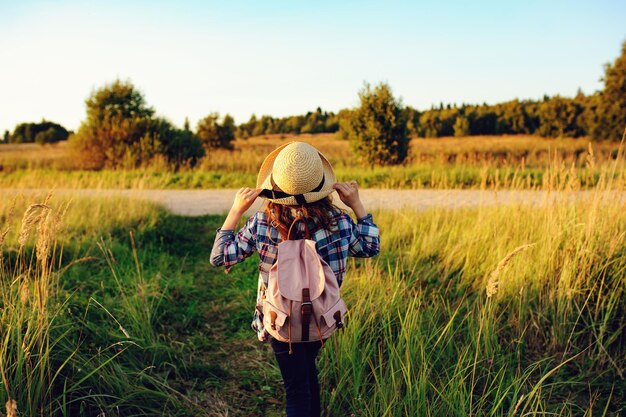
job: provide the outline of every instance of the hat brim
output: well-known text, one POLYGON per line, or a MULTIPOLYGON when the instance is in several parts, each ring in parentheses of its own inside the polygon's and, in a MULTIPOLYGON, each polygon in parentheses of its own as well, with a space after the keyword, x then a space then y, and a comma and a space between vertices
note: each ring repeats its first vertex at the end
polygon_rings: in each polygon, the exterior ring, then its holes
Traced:
MULTIPOLYGON (((302 194, 308 204, 322 199, 329 195, 334 191, 333 186, 336 182, 336 176, 331 165, 324 155, 318 151, 323 166, 324 182, 321 188, 317 191, 302 194)), ((257 188, 270 190, 274 189, 271 179, 271 175, 273 171, 274 162, 281 150, 293 142, 290 142, 279 147, 270 153, 265 159, 262 164, 257 177, 257 188)), ((273 198, 262 196, 268 200, 278 204, 289 205, 299 205, 294 196, 282 198, 273 198)))

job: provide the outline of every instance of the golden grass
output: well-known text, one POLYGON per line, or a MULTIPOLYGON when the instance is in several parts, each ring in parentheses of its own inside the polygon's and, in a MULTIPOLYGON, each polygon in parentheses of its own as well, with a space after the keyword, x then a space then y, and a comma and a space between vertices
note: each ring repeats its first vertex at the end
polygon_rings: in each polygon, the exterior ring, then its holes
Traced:
MULTIPOLYGON (((475 136, 456 138, 415 138, 411 141, 408 165, 429 162, 448 164, 462 163, 469 164, 487 164, 500 166, 514 164, 522 164, 526 166, 545 166, 550 164, 555 157, 567 163, 584 164, 591 145, 598 164, 615 158, 619 143, 606 141, 592 142, 587 138, 543 138, 531 135, 508 135, 504 136, 475 136)), ((337 139, 335 134, 304 134, 300 135, 270 135, 234 140, 234 151, 216 149, 209 152, 199 165, 202 170, 233 172, 256 172, 262 161, 268 153, 284 143, 295 140, 311 143, 327 156, 334 167, 355 166, 355 161, 347 141, 337 139)), ((71 169, 73 163, 68 157, 69 149, 65 141, 57 144, 41 146, 36 144, 14 144, 0 145, 0 164, 9 170, 19 168, 38 168, 71 169)))
POLYGON ((592 142, 585 138, 547 139, 529 135, 426 139, 415 138, 411 141, 409 157, 403 166, 377 167, 359 165, 347 142, 336 138, 335 134, 275 135, 236 140, 232 151, 220 149, 210 150, 195 168, 184 168, 177 172, 170 171, 160 160, 139 169, 87 171, 73 169, 67 146, 63 143, 51 147, 28 144, 0 146, 0 168, 6 175, 0 176, 0 187, 19 188, 69 188, 178 189, 233 188, 254 185, 259 167, 265 157, 279 145, 295 140, 311 143, 323 152, 334 167, 339 181, 356 180, 365 188, 417 188, 545 189, 565 176, 571 178, 573 187, 589 189, 596 186, 601 177, 610 170, 617 183, 626 181, 626 162, 619 156, 621 144, 613 142, 592 142))
MULTIPOLYGON (((511 410, 538 414, 550 407, 563 407, 563 416, 593 407, 563 400, 562 391, 577 387, 577 378, 555 373, 562 365, 578 363, 590 378, 602 382, 585 389, 598 405, 611 404, 611 374, 621 375, 625 366, 623 351, 612 336, 624 298, 626 215, 623 205, 613 199, 606 177, 585 201, 568 204, 564 198, 540 207, 514 205, 458 210, 441 209, 418 213, 410 210, 380 211, 373 216, 381 231, 383 251, 378 259, 356 268, 355 261, 342 289, 351 309, 348 327, 335 335, 322 354, 322 381, 338 388, 324 394, 330 415, 346 415, 347 410, 361 409, 364 416, 398 415, 433 415, 507 414, 511 410), (489 381, 495 388, 480 388, 476 381, 489 381)), ((152 204, 122 199, 80 199, 72 202, 66 213, 67 200, 47 199, 44 192, 33 206, 24 200, 0 199, 0 228, 16 213, 26 212, 22 228, 10 229, 8 237, 16 243, 25 228, 26 242, 38 242, 37 233, 47 233, 48 212, 63 213, 63 229, 57 232, 60 242, 96 242, 95 237, 114 228, 126 228, 140 220, 149 226, 158 213, 152 204)), ((12 304, 26 306, 36 301, 37 285, 13 286, 12 304)), ((560 177, 555 173, 547 173, 555 182, 546 183, 545 190, 576 191, 567 177, 560 177)), ((215 401, 214 413, 227 409, 227 403, 215 401)), ((24 352, 36 352, 38 344, 26 345, 24 352)))
POLYGON ((26 169, 45 168, 66 169, 72 167, 72 162, 68 156, 68 149, 67 142, 54 143, 56 144, 40 145, 34 143, 22 144, 4 144, 0 145, 0 165, 12 169, 26 169))
MULTIPOLYGON (((407 166, 426 162, 444 164, 463 164, 496 166, 517 165, 543 167, 551 164, 556 157, 568 164, 574 163, 579 166, 584 165, 589 147, 594 148, 596 161, 601 164, 615 158, 619 147, 617 142, 592 142, 586 138, 570 138, 552 139, 529 135, 510 135, 508 136, 476 136, 457 138, 412 138, 407 166)), ((235 170, 243 172, 255 172, 266 155, 278 146, 293 140, 307 142, 317 147, 330 161, 334 167, 344 167, 355 166, 355 159, 347 141, 337 139, 335 134, 326 134, 308 135, 275 135, 255 137, 244 140, 239 139, 234 142, 235 151, 214 150, 202 160, 201 167, 208 170, 235 170)))

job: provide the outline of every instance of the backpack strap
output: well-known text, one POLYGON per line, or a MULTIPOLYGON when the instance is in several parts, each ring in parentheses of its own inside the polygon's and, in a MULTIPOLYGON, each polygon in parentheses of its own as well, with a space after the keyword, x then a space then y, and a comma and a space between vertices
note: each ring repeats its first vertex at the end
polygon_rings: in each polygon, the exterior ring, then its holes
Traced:
POLYGON ((312 301, 311 303, 309 288, 303 288, 302 291, 301 317, 302 319, 302 332, 301 341, 305 342, 309 340, 309 328, 312 312, 312 301))
POLYGON ((291 240, 291 234, 294 227, 297 222, 300 221, 303 223, 304 227, 304 235, 305 239, 309 239, 311 238, 310 231, 306 222, 306 218, 300 214, 293 220, 288 232, 287 240, 291 240))

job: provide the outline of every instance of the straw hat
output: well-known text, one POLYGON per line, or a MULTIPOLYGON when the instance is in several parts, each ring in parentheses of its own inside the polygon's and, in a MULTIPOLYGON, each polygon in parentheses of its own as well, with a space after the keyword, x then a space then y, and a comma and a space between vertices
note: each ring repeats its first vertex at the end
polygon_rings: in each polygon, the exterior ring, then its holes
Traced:
POLYGON ((277 148, 266 157, 261 166, 257 179, 257 187, 263 190, 260 195, 268 200, 279 204, 290 205, 298 205, 315 202, 324 198, 333 192, 332 186, 336 181, 336 176, 328 160, 315 148, 309 144, 301 142, 291 142, 277 148))

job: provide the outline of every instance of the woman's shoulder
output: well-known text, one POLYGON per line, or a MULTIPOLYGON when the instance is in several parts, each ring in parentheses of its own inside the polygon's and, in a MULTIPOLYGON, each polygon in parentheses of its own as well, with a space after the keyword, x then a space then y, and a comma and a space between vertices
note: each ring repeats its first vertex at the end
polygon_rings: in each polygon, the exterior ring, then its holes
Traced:
POLYGON ((256 212, 255 212, 253 216, 251 217, 254 217, 256 221, 268 221, 268 219, 267 215, 264 211, 260 210, 256 212))
POLYGON ((338 209, 334 209, 331 213, 330 219, 331 223, 328 228, 323 228, 327 234, 332 235, 343 236, 350 233, 354 225, 354 224, 349 214, 342 210, 338 209))
POLYGON ((250 222, 253 223, 258 232, 265 233, 270 224, 269 216, 263 211, 256 211, 250 218, 250 222))
POLYGON ((333 212, 333 217, 334 221, 338 222, 346 223, 350 225, 354 223, 352 219, 348 213, 344 211, 339 209, 335 209, 333 212))

